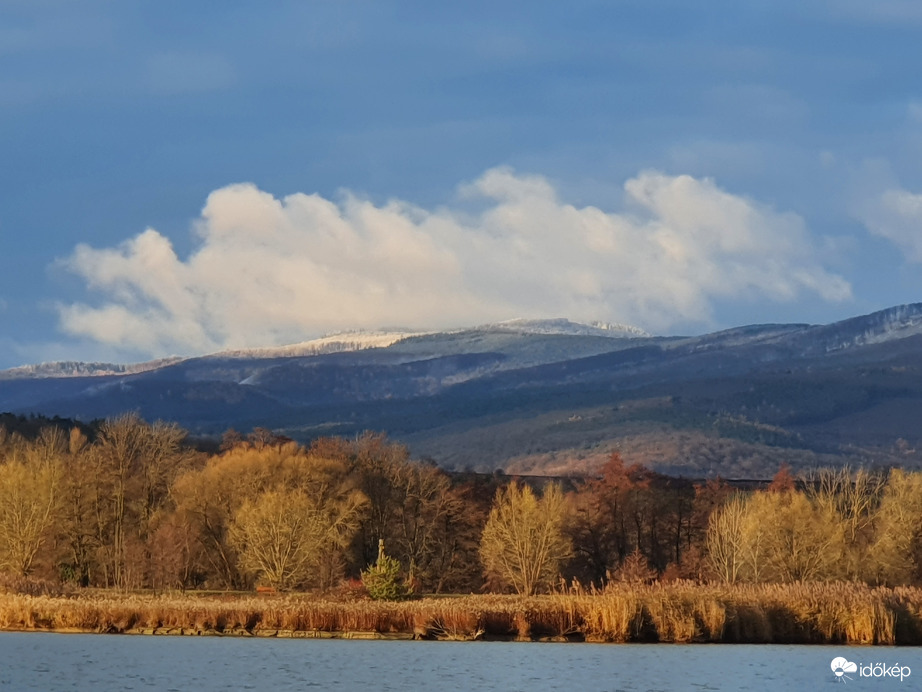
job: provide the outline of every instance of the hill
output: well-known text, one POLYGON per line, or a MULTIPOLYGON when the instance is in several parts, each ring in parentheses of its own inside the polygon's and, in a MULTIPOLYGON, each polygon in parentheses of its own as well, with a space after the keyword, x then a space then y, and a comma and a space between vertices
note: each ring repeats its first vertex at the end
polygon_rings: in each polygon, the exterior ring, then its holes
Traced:
POLYGON ((766 477, 784 460, 796 467, 832 464, 921 465, 922 440, 917 423, 922 417, 922 303, 897 307, 827 325, 751 325, 695 337, 655 337, 623 325, 581 325, 566 320, 516 321, 446 332, 388 332, 342 335, 288 347, 231 352, 128 366, 105 364, 48 364, 0 372, 0 410, 89 420, 132 410, 149 419, 173 420, 197 435, 219 435, 228 428, 268 427, 302 441, 328 434, 352 436, 370 428, 407 443, 416 456, 429 456, 445 468, 564 474, 590 471, 614 450, 663 472, 695 476, 766 477))

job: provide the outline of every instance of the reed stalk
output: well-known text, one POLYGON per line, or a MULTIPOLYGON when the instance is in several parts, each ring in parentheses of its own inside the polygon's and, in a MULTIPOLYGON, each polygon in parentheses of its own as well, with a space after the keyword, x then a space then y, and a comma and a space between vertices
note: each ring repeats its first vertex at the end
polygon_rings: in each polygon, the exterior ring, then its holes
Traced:
POLYGON ((616 641, 872 644, 922 644, 922 590, 913 588, 875 588, 853 583, 806 583, 762 585, 706 585, 677 582, 672 584, 637 585, 619 584, 595 593, 577 592, 535 596, 479 595, 394 602, 364 600, 338 601, 310 595, 168 595, 120 594, 97 591, 64 595, 0 593, 0 629, 75 630, 93 632, 172 632, 225 634, 294 632, 338 634, 360 632, 444 639, 475 639, 484 638, 616 641))

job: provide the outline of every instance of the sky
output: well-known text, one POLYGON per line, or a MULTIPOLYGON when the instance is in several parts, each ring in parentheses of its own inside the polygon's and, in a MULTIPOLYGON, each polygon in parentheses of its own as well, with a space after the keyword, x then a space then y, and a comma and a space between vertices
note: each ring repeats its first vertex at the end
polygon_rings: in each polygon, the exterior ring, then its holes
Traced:
POLYGON ((132 361, 295 342, 352 329, 462 327, 511 319, 556 317, 629 324, 657 334, 690 334, 755 323, 824 323, 922 299, 922 5, 914 0, 703 0, 464 2, 334 0, 202 3, 122 0, 0 0, 0 368, 55 360, 132 361))

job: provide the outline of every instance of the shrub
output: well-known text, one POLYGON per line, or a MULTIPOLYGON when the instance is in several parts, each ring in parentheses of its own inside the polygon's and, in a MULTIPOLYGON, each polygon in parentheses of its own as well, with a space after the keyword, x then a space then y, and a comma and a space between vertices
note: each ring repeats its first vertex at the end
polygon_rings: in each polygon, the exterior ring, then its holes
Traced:
POLYGON ((400 577, 400 564, 398 560, 382 554, 378 559, 375 565, 362 572, 362 581, 370 597, 375 600, 402 600, 409 597, 410 591, 402 581, 400 577))

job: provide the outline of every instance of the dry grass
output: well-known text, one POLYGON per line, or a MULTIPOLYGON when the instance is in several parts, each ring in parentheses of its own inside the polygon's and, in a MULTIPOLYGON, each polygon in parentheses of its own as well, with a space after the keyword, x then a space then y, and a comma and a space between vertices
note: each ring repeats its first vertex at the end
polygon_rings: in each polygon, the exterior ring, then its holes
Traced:
POLYGON ((0 629, 79 630, 97 632, 147 631, 232 634, 369 632, 444 639, 510 638, 624 642, 628 641, 883 644, 922 644, 922 589, 888 589, 841 583, 730 586, 677 583, 665 585, 618 585, 596 593, 561 594, 529 597, 484 595, 397 602, 364 601, 342 602, 304 595, 264 596, 127 595, 93 592, 72 596, 0 594, 0 629))

